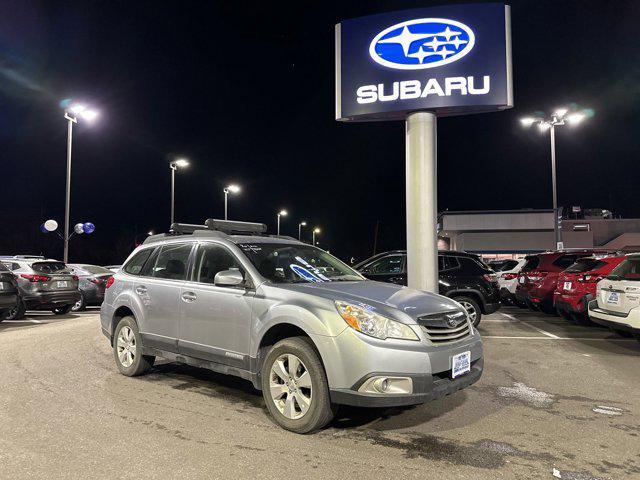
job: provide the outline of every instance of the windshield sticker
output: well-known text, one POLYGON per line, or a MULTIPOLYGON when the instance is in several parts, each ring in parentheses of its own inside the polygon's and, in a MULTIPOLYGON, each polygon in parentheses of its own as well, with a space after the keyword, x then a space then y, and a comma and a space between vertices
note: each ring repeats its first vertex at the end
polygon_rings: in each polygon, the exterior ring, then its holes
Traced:
POLYGON ((261 247, 257 245, 243 244, 238 245, 240 246, 243 251, 258 252, 262 250, 262 247, 261 247))
POLYGON ((324 275, 322 273, 319 269, 309 263, 299 256, 296 256, 295 259, 313 272, 316 276, 325 281, 330 281, 330 279, 324 275))
POLYGON ((319 283, 324 281, 313 274, 307 269, 296 264, 291 264, 290 267, 297 275, 306 280, 312 282, 319 283))

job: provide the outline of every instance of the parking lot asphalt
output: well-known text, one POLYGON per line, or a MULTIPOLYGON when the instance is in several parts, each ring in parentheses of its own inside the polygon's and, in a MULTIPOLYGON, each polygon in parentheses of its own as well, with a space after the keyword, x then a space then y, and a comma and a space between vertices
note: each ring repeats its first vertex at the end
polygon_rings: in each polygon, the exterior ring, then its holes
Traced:
POLYGON ((481 320, 485 349, 485 373, 477 385, 444 399, 409 409, 365 410, 346 407, 326 430, 303 437, 283 430, 270 421, 261 396, 248 382, 161 360, 147 376, 130 378, 118 374, 107 339, 101 334, 96 310, 71 315, 30 314, 26 320, 0 323, 0 478, 352 478, 409 478, 504 479, 561 478, 578 480, 640 478, 640 342, 615 336, 602 328, 575 326, 559 318, 508 307, 481 320))

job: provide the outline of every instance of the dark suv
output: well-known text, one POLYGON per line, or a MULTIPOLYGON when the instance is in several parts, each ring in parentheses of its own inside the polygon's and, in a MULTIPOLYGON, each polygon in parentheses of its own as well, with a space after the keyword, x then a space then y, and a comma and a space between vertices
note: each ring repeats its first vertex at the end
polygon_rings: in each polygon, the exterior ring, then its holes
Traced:
POLYGON ((18 303, 17 283, 14 276, 7 267, 0 263, 0 321, 4 320, 9 315, 11 311, 15 309, 18 303))
POLYGON ((533 310, 539 310, 549 314, 555 314, 556 310, 553 304, 553 297, 558 283, 558 279, 561 273, 576 262, 579 258, 589 257, 595 254, 606 254, 606 251, 586 250, 570 250, 564 251, 547 252, 526 257, 526 262, 518 276, 518 283, 515 296, 517 304, 527 306, 533 310))
POLYGON ((18 304, 9 314, 7 318, 14 320, 24 318, 26 310, 49 310, 58 315, 67 314, 75 303, 79 301, 81 297, 78 288, 78 277, 72 274, 66 265, 62 262, 38 256, 4 256, 0 257, 0 262, 11 270, 17 282, 19 298, 18 304))
MULTIPOLYGON (((439 265, 439 293, 456 300, 464 306, 475 325, 480 322, 482 314, 489 314, 497 311, 500 307, 499 285, 495 273, 482 261, 478 255, 462 252, 452 251, 440 251, 438 255, 439 265)), ((407 285, 406 251, 396 250, 376 255, 356 265, 355 268, 366 277, 372 280, 394 283, 403 285, 407 285)))

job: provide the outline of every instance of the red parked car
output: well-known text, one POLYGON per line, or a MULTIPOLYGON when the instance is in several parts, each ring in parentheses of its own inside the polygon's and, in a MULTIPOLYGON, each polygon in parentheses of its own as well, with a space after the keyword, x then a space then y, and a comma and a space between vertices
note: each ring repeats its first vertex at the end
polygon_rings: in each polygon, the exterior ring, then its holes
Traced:
POLYGON ((558 276, 557 288, 554 293, 553 302, 558 313, 568 320, 584 323, 588 323, 588 313, 587 309, 588 303, 596 297, 596 284, 607 275, 620 263, 625 259, 625 255, 582 257, 558 276))
POLYGON ((516 301, 534 310, 538 309, 546 313, 552 314, 556 313, 553 296, 557 286, 559 274, 573 264, 580 258, 592 256, 598 254, 606 254, 606 251, 583 250, 573 250, 569 251, 559 251, 543 253, 526 257, 527 261, 518 276, 518 284, 516 288, 516 301))

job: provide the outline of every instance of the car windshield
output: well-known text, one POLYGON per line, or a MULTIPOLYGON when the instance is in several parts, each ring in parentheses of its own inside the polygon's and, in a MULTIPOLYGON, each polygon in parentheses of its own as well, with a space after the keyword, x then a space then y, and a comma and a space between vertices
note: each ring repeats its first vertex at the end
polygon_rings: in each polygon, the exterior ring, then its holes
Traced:
POLYGON ((636 257, 630 257, 620 263, 617 267, 613 269, 609 276, 625 280, 640 281, 640 258, 636 257))
POLYGON ((276 283, 311 283, 341 281, 363 281, 364 277, 328 253, 313 246, 296 244, 264 243, 238 244, 243 251, 262 276, 276 283))

